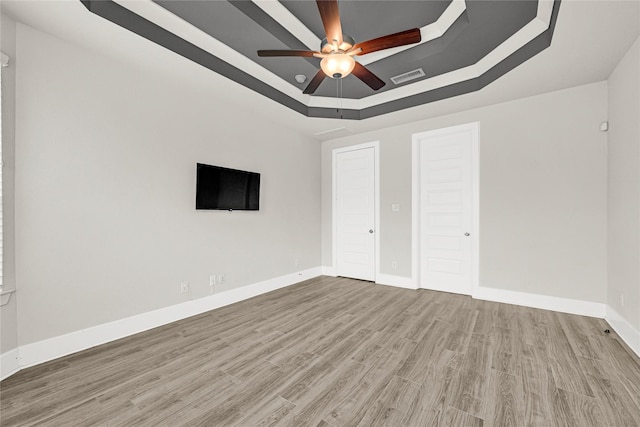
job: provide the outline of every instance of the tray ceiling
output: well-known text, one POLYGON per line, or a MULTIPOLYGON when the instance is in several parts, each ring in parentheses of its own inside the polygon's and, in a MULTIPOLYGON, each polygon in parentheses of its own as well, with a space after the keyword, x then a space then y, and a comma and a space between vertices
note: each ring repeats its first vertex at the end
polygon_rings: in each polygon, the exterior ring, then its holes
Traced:
POLYGON ((343 31, 358 42, 417 27, 421 29, 422 43, 378 52, 356 58, 387 84, 375 92, 352 75, 341 80, 341 99, 337 100, 338 80, 326 78, 314 95, 305 95, 301 92, 319 68, 319 59, 295 57, 279 58, 259 58, 255 52, 260 49, 319 49, 324 32, 315 1, 266 0, 216 1, 188 0, 123 1, 85 0, 83 4, 92 12, 309 117, 339 117, 349 119, 363 119, 479 90, 550 45, 561 0, 470 1, 458 0, 426 1, 343 1, 339 3, 343 31), (420 68, 425 76, 399 85, 394 84, 390 78, 420 68), (293 78, 300 73, 308 80, 301 84, 293 78))

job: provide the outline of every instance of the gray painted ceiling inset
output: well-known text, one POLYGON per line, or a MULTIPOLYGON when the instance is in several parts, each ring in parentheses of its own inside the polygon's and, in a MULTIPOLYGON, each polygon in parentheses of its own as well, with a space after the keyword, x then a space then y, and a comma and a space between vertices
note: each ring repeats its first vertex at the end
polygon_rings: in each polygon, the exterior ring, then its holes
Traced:
POLYGON ((312 97, 300 94, 308 82, 300 85, 294 79, 295 74, 303 74, 309 79, 319 70, 319 58, 288 57, 284 58, 258 57, 256 51, 262 49, 306 49, 319 50, 320 46, 309 45, 324 38, 323 28, 315 1, 282 0, 270 8, 263 5, 264 1, 248 1, 157 0, 152 3, 147 16, 110 1, 82 0, 87 9, 111 21, 308 116, 362 119, 478 90, 550 45, 560 0, 495 0, 393 1, 343 0, 339 3, 343 31, 359 42, 416 27, 422 30, 423 42, 390 55, 377 57, 367 64, 369 54, 357 58, 387 84, 376 93, 352 74, 342 80, 343 109, 339 114, 334 106, 338 81, 326 78, 312 97), (397 86, 389 78, 422 67, 426 76, 397 86), (155 22, 153 5, 174 17, 176 24, 166 25, 167 19, 155 22), (229 59, 210 48, 214 41, 237 52, 229 59), (212 43, 201 42, 202 36, 211 37, 212 43), (548 12, 544 23, 545 6, 548 12), (527 32, 533 35, 526 39, 527 32))

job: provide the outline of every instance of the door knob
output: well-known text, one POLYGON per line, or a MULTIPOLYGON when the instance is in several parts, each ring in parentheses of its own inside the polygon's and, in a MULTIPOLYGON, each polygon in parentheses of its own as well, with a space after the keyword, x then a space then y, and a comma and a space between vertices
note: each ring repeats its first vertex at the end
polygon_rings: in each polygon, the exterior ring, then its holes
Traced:
POLYGON ((469 232, 465 232, 464 235, 468 237, 469 235, 470 237, 470 233, 469 232))
POLYGON ((373 233, 374 231, 375 230, 371 229, 370 228, 369 233, 373 233))

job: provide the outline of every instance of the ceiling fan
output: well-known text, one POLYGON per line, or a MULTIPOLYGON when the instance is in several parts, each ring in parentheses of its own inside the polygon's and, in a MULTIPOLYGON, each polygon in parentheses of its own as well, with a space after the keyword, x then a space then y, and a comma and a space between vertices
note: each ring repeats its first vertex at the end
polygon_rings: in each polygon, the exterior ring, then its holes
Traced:
POLYGON ((336 79, 341 79, 352 73, 375 91, 381 88, 386 84, 368 69, 354 60, 353 56, 359 56, 386 49, 421 42, 420 30, 416 28, 357 43, 349 36, 342 33, 338 4, 338 0, 316 0, 325 31, 326 37, 321 44, 320 51, 302 50, 258 50, 257 54, 261 57, 314 57, 321 58, 321 68, 303 91, 304 94, 313 94, 327 76, 336 79))

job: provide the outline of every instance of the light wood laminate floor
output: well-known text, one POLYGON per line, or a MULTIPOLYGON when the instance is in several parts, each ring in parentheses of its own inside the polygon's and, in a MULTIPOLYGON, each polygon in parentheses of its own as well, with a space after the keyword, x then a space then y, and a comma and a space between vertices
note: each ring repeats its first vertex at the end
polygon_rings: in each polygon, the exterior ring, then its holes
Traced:
POLYGON ((604 320, 477 300, 468 297, 424 290, 412 291, 348 279, 321 277, 22 371, 1 382, 1 426, 45 425, 58 426, 110 425, 115 426, 329 426, 579 426, 640 426, 640 362, 613 332, 608 335, 602 331, 610 327, 604 320))

